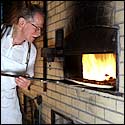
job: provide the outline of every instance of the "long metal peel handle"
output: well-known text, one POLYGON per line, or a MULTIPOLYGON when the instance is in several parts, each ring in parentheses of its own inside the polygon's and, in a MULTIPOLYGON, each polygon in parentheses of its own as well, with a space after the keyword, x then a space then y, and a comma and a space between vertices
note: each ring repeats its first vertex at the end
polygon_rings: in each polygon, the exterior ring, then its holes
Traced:
POLYGON ((26 75, 16 75, 8 74, 1 72, 1 75, 4 76, 13 77, 17 78, 21 76, 27 79, 31 80, 35 80, 46 81, 50 81, 57 82, 57 83, 63 80, 48 79, 42 78, 30 77, 26 75))

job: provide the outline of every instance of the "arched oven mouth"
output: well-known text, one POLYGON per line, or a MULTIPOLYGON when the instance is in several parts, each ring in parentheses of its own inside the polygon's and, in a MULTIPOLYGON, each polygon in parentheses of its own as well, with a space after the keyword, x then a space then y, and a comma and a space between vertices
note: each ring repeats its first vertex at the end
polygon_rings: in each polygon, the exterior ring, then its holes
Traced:
POLYGON ((64 76, 67 81, 73 82, 86 87, 95 88, 106 89, 110 89, 114 91, 118 90, 118 40, 118 27, 97 26, 89 26, 81 28, 77 31, 77 35, 75 31, 70 34, 65 38, 64 53, 64 76))
POLYGON ((119 27, 113 26, 98 25, 92 26, 93 25, 89 26, 83 27, 77 30, 77 33, 74 31, 64 38, 62 34, 64 34, 62 29, 57 30, 56 35, 57 38, 56 43, 56 47, 54 48, 44 48, 43 51, 43 56, 48 59, 46 60, 49 62, 54 61, 54 58, 57 57, 63 60, 64 79, 64 83, 66 83, 70 85, 74 85, 87 88, 104 91, 115 94, 119 91, 119 74, 118 70, 119 50, 119 27), (88 71, 90 70, 91 72, 88 71))

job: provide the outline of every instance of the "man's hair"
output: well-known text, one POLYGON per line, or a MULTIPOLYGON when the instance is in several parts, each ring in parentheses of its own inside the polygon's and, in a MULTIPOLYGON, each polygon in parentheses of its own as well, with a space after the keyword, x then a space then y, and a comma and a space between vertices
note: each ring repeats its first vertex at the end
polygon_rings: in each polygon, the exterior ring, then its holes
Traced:
POLYGON ((31 4, 27 7, 25 7, 23 6, 18 14, 17 21, 18 23, 19 18, 22 17, 26 19, 27 20, 31 18, 33 18, 34 15, 36 15, 34 14, 38 12, 39 13, 43 16, 45 16, 44 13, 44 12, 43 8, 38 5, 34 4, 31 4))

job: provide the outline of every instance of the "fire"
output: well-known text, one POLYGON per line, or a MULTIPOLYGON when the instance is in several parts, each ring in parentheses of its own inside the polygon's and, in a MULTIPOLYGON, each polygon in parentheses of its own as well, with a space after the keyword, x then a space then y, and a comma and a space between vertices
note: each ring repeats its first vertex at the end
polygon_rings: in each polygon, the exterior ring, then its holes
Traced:
POLYGON ((82 57, 83 73, 83 78, 87 79, 100 81, 107 80, 112 77, 112 78, 116 78, 116 55, 114 54, 83 54, 82 57))

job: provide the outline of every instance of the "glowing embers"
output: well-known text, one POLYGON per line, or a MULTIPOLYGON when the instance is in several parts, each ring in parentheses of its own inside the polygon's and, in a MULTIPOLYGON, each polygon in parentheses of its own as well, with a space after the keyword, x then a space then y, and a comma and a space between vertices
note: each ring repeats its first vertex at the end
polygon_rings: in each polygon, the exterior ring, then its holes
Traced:
POLYGON ((82 57, 83 74, 84 83, 85 81, 98 84, 105 84, 114 85, 116 81, 116 54, 110 53, 106 53, 108 54, 83 54, 82 57))

